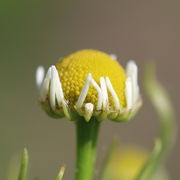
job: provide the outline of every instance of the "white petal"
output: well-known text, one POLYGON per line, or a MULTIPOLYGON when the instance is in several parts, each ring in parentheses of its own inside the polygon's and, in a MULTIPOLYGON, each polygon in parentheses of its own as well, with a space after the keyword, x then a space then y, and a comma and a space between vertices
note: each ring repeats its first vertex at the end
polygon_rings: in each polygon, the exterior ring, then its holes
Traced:
POLYGON ((44 81, 43 80, 42 85, 40 91, 40 97, 41 101, 45 101, 47 97, 49 92, 49 88, 51 76, 51 68, 50 66, 46 74, 44 81))
POLYGON ((56 70, 54 66, 52 66, 51 73, 50 89, 50 104, 52 109, 55 110, 56 108, 56 70))
POLYGON ((111 94, 114 100, 116 109, 119 110, 120 110, 120 104, 119 99, 111 83, 109 78, 107 77, 106 76, 106 81, 107 87, 111 94))
POLYGON ((85 110, 89 112, 92 112, 94 108, 94 105, 91 103, 86 103, 85 106, 85 110))
POLYGON ((115 54, 110 54, 110 56, 112 59, 113 60, 117 60, 117 55, 115 54))
POLYGON ((40 88, 42 84, 44 77, 45 71, 43 66, 39 66, 36 71, 36 84, 38 88, 40 88))
POLYGON ((56 92, 55 92, 58 105, 61 106, 62 101, 64 98, 64 96, 62 86, 58 72, 55 66, 54 67, 55 80, 56 78, 55 82, 56 80, 55 86, 56 84, 56 92))
POLYGON ((106 108, 108 104, 108 94, 106 84, 104 77, 101 77, 100 80, 100 84, 103 98, 103 108, 106 108))
POLYGON ((67 104, 65 100, 63 98, 62 102, 62 106, 64 114, 66 118, 71 119, 71 115, 67 104))
POLYGON ((94 79, 92 77, 91 82, 92 84, 97 91, 98 93, 98 97, 97 108, 95 109, 100 110, 102 108, 102 104, 103 100, 102 93, 101 89, 94 79))
POLYGON ((138 68, 135 62, 131 60, 127 63, 126 72, 128 77, 129 76, 134 76, 134 77, 136 81, 137 83, 137 80, 138 68))
POLYGON ((89 89, 91 78, 92 78, 90 72, 87 77, 86 81, 80 95, 76 103, 76 107, 79 108, 81 108, 86 97, 89 89))
POLYGON ((133 99, 132 98, 133 92, 132 83, 132 79, 129 77, 128 77, 125 83, 125 87, 126 85, 125 90, 125 94, 126 98, 127 108, 128 110, 132 108, 133 104, 133 99))
POLYGON ((91 117, 92 117, 94 106, 92 103, 86 103, 85 106, 85 118, 88 122, 91 117))
POLYGON ((139 96, 139 92, 138 79, 138 68, 135 62, 133 61, 129 61, 127 65, 126 71, 128 78, 129 76, 132 80, 133 95, 132 100, 133 98, 133 104, 136 103, 137 100, 139 96))

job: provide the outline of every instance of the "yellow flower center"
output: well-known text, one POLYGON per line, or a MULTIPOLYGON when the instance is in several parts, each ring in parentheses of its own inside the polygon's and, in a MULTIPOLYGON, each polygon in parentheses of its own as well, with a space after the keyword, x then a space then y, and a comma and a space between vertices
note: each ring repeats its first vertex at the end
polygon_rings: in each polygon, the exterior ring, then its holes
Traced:
MULTIPOLYGON (((125 86, 125 82, 126 76, 124 70, 120 64, 116 61, 111 58, 108 54, 95 50, 81 50, 71 54, 58 62, 56 65, 60 78, 65 98, 69 103, 70 105, 74 106, 77 101, 86 80, 88 73, 91 73, 95 81, 99 84, 100 78, 101 77, 109 77, 113 87, 119 98, 121 107, 125 107, 126 104, 124 90, 125 86)), ((96 89, 91 85, 86 98, 85 102, 87 102, 95 104, 97 103, 98 95, 96 89)), ((114 105, 114 103, 112 98, 109 94, 109 97, 110 105, 114 105)))

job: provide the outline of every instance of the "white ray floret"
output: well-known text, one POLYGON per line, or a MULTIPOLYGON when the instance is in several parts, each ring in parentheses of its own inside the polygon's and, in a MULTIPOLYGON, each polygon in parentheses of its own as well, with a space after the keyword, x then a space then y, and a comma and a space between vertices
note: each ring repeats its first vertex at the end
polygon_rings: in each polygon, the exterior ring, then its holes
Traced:
POLYGON ((57 101, 57 102, 60 107, 63 100, 64 100, 64 96, 62 88, 62 86, 58 72, 55 66, 54 67, 54 72, 56 85, 56 89, 55 94, 57 101))
POLYGON ((55 110, 56 108, 56 89, 57 85, 56 78, 56 68, 53 66, 51 66, 51 74, 50 89, 50 104, 52 109, 55 110))
POLYGON ((79 108, 81 108, 86 97, 88 92, 91 80, 92 76, 91 77, 91 73, 89 73, 86 79, 86 81, 82 90, 78 99, 76 103, 76 107, 79 108))
POLYGON ((112 59, 113 60, 117 60, 117 55, 115 54, 110 54, 110 56, 112 59))
POLYGON ((36 84, 38 88, 40 88, 42 84, 44 77, 45 71, 43 66, 39 66, 36 71, 36 84))
POLYGON ((94 107, 95 106, 91 103, 86 103, 85 106, 85 117, 87 121, 91 118, 93 113, 94 107))
POLYGON ((50 66, 45 77, 44 81, 42 83, 40 91, 40 97, 41 101, 45 101, 48 95, 50 82, 51 78, 51 68, 50 66))
POLYGON ((135 62, 133 61, 129 61, 127 65, 126 72, 127 73, 127 77, 130 77, 132 80, 133 98, 132 96, 133 102, 133 104, 136 103, 137 100, 139 95, 139 91, 138 80, 138 68, 135 62))
POLYGON ((71 117, 68 106, 67 102, 66 102, 64 98, 62 101, 62 106, 64 114, 68 119, 71 119, 71 117))
POLYGON ((103 109, 106 109, 108 105, 108 94, 106 84, 106 82, 103 76, 102 78, 101 76, 100 80, 100 84, 102 93, 103 101, 103 109))
MULTIPOLYGON (((120 113, 121 107, 121 103, 119 98, 109 78, 110 77, 103 78, 105 77, 100 77, 99 84, 95 81, 90 73, 89 73, 76 103, 76 108, 78 109, 83 108, 81 112, 85 111, 84 118, 88 121, 92 116, 94 111, 98 110, 102 110, 108 112, 109 106, 109 97, 108 93, 111 94, 115 105, 115 109, 120 113), (90 83, 94 87, 98 94, 97 106, 91 103, 84 103, 90 88, 90 83)), ((62 86, 58 71, 54 65, 48 69, 44 79, 44 68, 41 66, 38 67, 36 73, 36 83, 39 88, 40 86, 40 98, 41 102, 46 102, 48 97, 50 106, 55 113, 62 113, 62 109, 65 116, 71 119, 71 110, 68 105, 68 99, 66 102, 64 95, 62 86)), ((130 61, 127 65, 126 72, 127 78, 125 82, 125 87, 124 91, 126 100, 126 105, 127 103, 126 110, 128 111, 134 108, 136 104, 139 97, 138 74, 138 70, 137 66, 134 61, 130 61)))
POLYGON ((91 114, 93 112, 94 106, 92 103, 86 103, 85 106, 85 111, 91 114))
POLYGON ((92 84, 97 91, 98 93, 98 100, 96 109, 99 110, 102 108, 102 104, 103 100, 102 93, 101 89, 94 79, 92 77, 91 82, 92 84))
POLYGON ((127 63, 126 72, 128 76, 133 76, 134 78, 136 83, 137 83, 138 69, 136 63, 132 60, 131 60, 127 63))
POLYGON ((127 110, 130 110, 132 108, 133 104, 133 98, 132 100, 133 92, 132 81, 130 77, 129 76, 126 80, 125 85, 125 93, 127 106, 127 110))
POLYGON ((120 104, 119 99, 111 83, 109 78, 107 77, 106 76, 106 81, 107 87, 111 94, 114 100, 115 104, 116 110, 120 110, 120 104))

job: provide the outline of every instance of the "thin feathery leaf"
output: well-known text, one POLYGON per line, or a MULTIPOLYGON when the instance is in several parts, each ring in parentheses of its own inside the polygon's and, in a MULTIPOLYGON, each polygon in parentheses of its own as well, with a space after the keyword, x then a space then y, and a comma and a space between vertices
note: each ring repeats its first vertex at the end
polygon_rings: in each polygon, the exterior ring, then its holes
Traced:
POLYGON ((25 180, 26 179, 28 166, 29 161, 28 152, 26 148, 25 147, 22 155, 22 156, 20 168, 19 173, 18 180, 25 180))
POLYGON ((61 167, 59 172, 56 178, 56 180, 62 180, 65 170, 66 166, 65 165, 61 167))

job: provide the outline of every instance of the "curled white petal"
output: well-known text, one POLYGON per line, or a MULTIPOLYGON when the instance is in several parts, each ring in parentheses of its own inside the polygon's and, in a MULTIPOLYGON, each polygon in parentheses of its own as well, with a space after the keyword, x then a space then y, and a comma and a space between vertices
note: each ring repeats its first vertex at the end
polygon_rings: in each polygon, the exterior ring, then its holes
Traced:
POLYGON ((51 68, 51 74, 50 89, 50 99, 49 97, 50 101, 50 104, 52 109, 55 110, 56 108, 56 82, 57 84, 56 77, 56 69, 53 65, 51 68))
POLYGON ((63 98, 62 102, 62 106, 65 117, 68 117, 66 118, 71 119, 71 115, 67 104, 65 100, 63 98))
POLYGON ((117 60, 117 55, 115 54, 110 54, 110 56, 113 60, 117 60))
POLYGON ((100 80, 100 84, 102 93, 103 103, 103 108, 106 108, 108 105, 108 94, 106 84, 106 82, 103 76, 102 78, 101 76, 100 80))
POLYGON ((85 106, 85 111, 91 113, 93 112, 94 106, 92 103, 86 103, 85 106))
POLYGON ((85 106, 85 118, 88 122, 91 117, 92 117, 94 106, 92 103, 86 103, 85 106))
POLYGON ((56 84, 56 89, 55 93, 58 105, 61 106, 62 100, 63 102, 64 96, 62 86, 58 72, 55 66, 53 67, 54 71, 54 75, 56 84))
POLYGON ((137 83, 137 78, 138 68, 135 62, 131 60, 127 63, 126 72, 128 77, 129 76, 134 76, 134 77, 137 83))
POLYGON ((52 69, 50 66, 46 74, 44 81, 43 80, 42 85, 40 91, 40 97, 41 101, 45 101, 48 95, 49 91, 50 82, 51 78, 51 69, 52 69))
POLYGON ((91 82, 92 84, 97 91, 98 93, 98 97, 97 108, 95 109, 100 110, 102 108, 102 104, 103 100, 102 93, 101 89, 94 79, 92 77, 91 82))
POLYGON ((120 104, 119 99, 111 83, 109 78, 107 77, 106 76, 106 81, 107 87, 111 94, 114 100, 115 104, 116 110, 120 110, 120 104))
POLYGON ((42 84, 44 77, 45 71, 43 66, 39 66, 36 71, 36 84, 38 88, 40 88, 42 84))
POLYGON ((133 104, 136 103, 137 100, 139 96, 139 92, 138 79, 138 68, 135 62, 133 61, 129 61, 127 65, 126 72, 127 73, 127 77, 130 77, 132 80, 133 96, 132 98, 133 100, 133 104))
POLYGON ((76 103, 76 107, 79 108, 81 108, 86 97, 89 89, 91 78, 92 78, 90 72, 87 77, 86 81, 80 95, 76 103))
POLYGON ((133 89, 132 80, 129 76, 126 80, 125 85, 125 94, 126 98, 127 108, 128 110, 132 108, 133 104, 133 98, 132 100, 133 93, 133 89))

